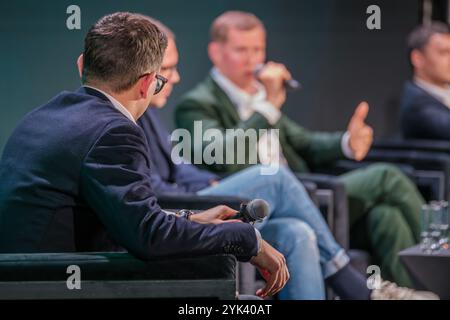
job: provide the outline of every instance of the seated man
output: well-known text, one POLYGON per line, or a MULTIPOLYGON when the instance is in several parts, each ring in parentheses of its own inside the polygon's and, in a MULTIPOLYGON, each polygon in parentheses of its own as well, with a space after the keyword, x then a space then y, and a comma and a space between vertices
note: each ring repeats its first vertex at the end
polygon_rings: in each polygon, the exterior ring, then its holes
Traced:
POLYGON ((73 92, 64 91, 42 106, 28 113, 15 129, 7 143, 0 164, 0 253, 15 253, 113 250, 119 245, 140 259, 153 259, 161 257, 199 256, 224 253, 234 254, 239 260, 250 261, 263 272, 268 285, 259 292, 260 296, 272 295, 282 289, 289 277, 284 257, 269 245, 250 224, 235 222, 223 223, 225 219, 235 215, 237 211, 220 206, 192 216, 189 220, 163 211, 159 206, 150 181, 149 157, 145 136, 136 121, 146 110, 154 95, 162 89, 164 78, 158 75, 168 39, 146 16, 129 13, 116 13, 101 18, 89 31, 85 39, 83 79, 84 86, 73 92))
MULTIPOLYGON (((260 175, 260 166, 251 167, 219 181, 217 176, 207 171, 199 169, 190 164, 176 164, 172 161, 170 144, 168 138, 169 134, 160 121, 154 108, 149 108, 137 122, 143 128, 149 145, 149 153, 152 166, 152 185, 156 192, 179 193, 196 193, 202 195, 233 195, 245 197, 266 199, 270 204, 271 211, 268 220, 258 226, 264 238, 285 255, 291 277, 279 295, 280 299, 324 299, 323 277, 342 299, 392 298, 424 298, 428 295, 415 293, 411 290, 398 288, 386 282, 381 289, 371 293, 367 286, 365 278, 357 273, 348 263, 348 258, 343 249, 336 243, 320 213, 309 198, 303 186, 289 170, 283 166, 276 175, 260 175)), ((177 70, 178 56, 174 33, 158 21, 153 22, 166 33, 169 39, 160 74, 168 78, 166 86, 152 101, 152 106, 159 108, 164 107, 174 85, 180 81, 180 76, 177 70)))
MULTIPOLYGON (((295 172, 305 172, 316 166, 329 164, 346 156, 358 160, 363 159, 370 148, 372 140, 372 129, 363 122, 368 112, 368 104, 361 103, 350 121, 347 132, 334 134, 311 132, 301 127, 281 112, 286 96, 284 82, 291 77, 285 66, 272 62, 267 63, 258 73, 258 79, 254 72, 265 62, 266 34, 262 22, 252 14, 243 12, 225 12, 212 23, 208 53, 214 67, 206 80, 187 93, 176 108, 175 116, 178 127, 186 129, 191 133, 193 150, 199 149, 206 150, 210 142, 196 140, 196 128, 200 124, 204 132, 208 129, 223 133, 224 149, 234 148, 234 141, 227 132, 231 129, 278 129, 278 140, 275 135, 264 134, 259 137, 257 148, 253 144, 244 150, 248 156, 257 149, 258 158, 266 163, 285 163, 295 172), (265 152, 277 145, 280 152, 265 152), (268 140, 272 147, 264 148, 268 140)), ((423 199, 411 181, 392 165, 374 165, 340 176, 348 195, 350 214, 351 246, 370 250, 380 265, 383 277, 405 286, 413 286, 409 277, 396 254, 403 249, 414 245, 419 241, 420 221, 419 216, 423 199)), ((231 164, 203 163, 204 167, 227 173, 236 172, 249 166, 248 162, 241 164, 236 160, 231 164)), ((296 199, 297 195, 290 192, 283 195, 287 199, 296 199)))
POLYGON ((414 29, 408 37, 408 48, 410 63, 413 70, 413 79, 405 84, 401 106, 401 129, 404 137, 414 139, 427 139, 450 140, 450 34, 447 24, 435 22, 430 25, 421 25, 414 29))

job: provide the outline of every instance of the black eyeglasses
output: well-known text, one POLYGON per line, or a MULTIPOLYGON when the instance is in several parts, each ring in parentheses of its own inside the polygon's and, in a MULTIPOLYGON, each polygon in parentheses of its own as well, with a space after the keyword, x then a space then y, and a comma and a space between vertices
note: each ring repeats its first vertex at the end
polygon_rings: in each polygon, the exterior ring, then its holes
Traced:
MULTIPOLYGON (((159 93, 163 88, 164 86, 168 81, 168 79, 161 75, 157 74, 156 73, 155 79, 156 77, 156 85, 155 90, 153 94, 155 95, 159 93)), ((142 75, 138 78, 141 78, 150 74, 151 73, 146 73, 142 75)))
POLYGON ((163 88, 164 86, 168 81, 168 79, 158 74, 157 73, 155 77, 157 82, 156 85, 154 93, 154 95, 158 94, 163 88))

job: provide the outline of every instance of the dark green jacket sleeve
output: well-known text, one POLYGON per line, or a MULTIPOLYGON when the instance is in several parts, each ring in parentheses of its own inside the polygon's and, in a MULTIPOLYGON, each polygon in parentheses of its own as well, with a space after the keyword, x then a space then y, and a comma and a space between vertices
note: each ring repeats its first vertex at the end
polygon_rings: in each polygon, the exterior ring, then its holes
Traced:
POLYGON ((325 166, 331 164, 336 160, 345 158, 342 150, 341 143, 343 133, 341 132, 332 133, 322 132, 312 132, 300 126, 286 116, 283 116, 282 120, 283 132, 289 145, 296 151, 298 155, 306 161, 310 167, 325 166))
POLYGON ((192 155, 191 162, 198 165, 199 163, 195 161, 195 154, 200 155, 204 152, 209 155, 213 139, 209 142, 204 139, 197 139, 195 131, 199 132, 198 128, 202 128, 202 133, 215 132, 210 130, 212 129, 223 138, 223 148, 221 148, 223 157, 218 156, 217 159, 222 158, 224 163, 217 162, 213 163, 202 161, 201 166, 217 172, 232 173, 240 170, 252 164, 256 164, 258 160, 257 155, 256 145, 245 143, 243 148, 238 148, 239 140, 244 139, 246 134, 251 135, 251 132, 256 133, 256 142, 259 138, 258 133, 260 129, 267 129, 272 128, 264 116, 257 112, 245 121, 229 115, 231 119, 225 124, 218 113, 220 109, 225 113, 229 114, 229 110, 224 110, 227 106, 218 105, 216 99, 212 97, 210 93, 205 91, 201 99, 189 95, 183 99, 176 108, 175 115, 176 127, 186 129, 190 132, 192 145, 192 155), (234 130, 234 135, 226 129, 242 129, 240 130, 234 130), (226 159, 227 155, 232 159, 228 165, 226 159), (256 159, 253 163, 250 159, 256 159), (247 129, 255 129, 250 131, 247 129), (234 153, 234 157, 230 156, 234 153))

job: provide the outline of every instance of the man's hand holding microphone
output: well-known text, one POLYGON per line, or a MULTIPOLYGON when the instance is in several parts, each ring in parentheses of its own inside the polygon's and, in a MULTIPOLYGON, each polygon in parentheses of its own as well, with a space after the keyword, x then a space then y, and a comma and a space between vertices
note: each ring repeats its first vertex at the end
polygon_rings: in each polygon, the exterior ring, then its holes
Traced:
POLYGON ((276 108, 280 110, 284 103, 286 99, 286 87, 287 81, 292 80, 292 76, 285 66, 282 64, 270 61, 265 64, 257 66, 255 70, 255 76, 263 85, 265 87, 267 100, 276 108))

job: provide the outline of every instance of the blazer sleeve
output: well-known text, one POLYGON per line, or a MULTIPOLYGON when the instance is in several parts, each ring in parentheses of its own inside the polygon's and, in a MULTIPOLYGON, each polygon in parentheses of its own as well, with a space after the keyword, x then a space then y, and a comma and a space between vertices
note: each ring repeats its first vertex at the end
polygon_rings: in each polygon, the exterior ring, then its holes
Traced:
POLYGON ((402 130, 406 138, 427 139, 431 139, 450 140, 450 110, 446 107, 438 102, 424 95, 421 95, 409 100, 410 105, 407 108, 403 107, 401 119, 402 125, 402 130))
POLYGON ((312 167, 327 165, 337 160, 345 158, 341 145, 341 142, 343 134, 342 132, 331 133, 325 132, 312 132, 300 126, 296 123, 288 118, 287 116, 283 115, 281 122, 283 127, 283 131, 286 135, 286 139, 289 143, 304 160, 312 167))
POLYGON ((201 170, 190 164, 173 165, 174 175, 174 183, 163 179, 157 170, 151 170, 151 185, 156 194, 171 193, 194 193, 210 186, 210 181, 220 179, 215 175, 205 170, 201 170))
POLYGON ((200 169, 191 164, 186 163, 182 163, 174 166, 175 170, 175 180, 178 185, 185 187, 188 192, 196 192, 201 190, 210 186, 210 181, 219 179, 218 176, 205 170, 200 169))
POLYGON ((164 213, 159 206, 150 182, 150 162, 148 157, 145 139, 140 128, 130 123, 120 123, 107 127, 87 154, 81 168, 80 187, 81 194, 88 204, 96 213, 109 234, 116 242, 141 259, 150 259, 163 256, 195 256, 224 253, 234 254, 242 262, 257 254, 257 239, 253 226, 242 223, 227 223, 216 225, 195 223, 188 220, 164 213))

